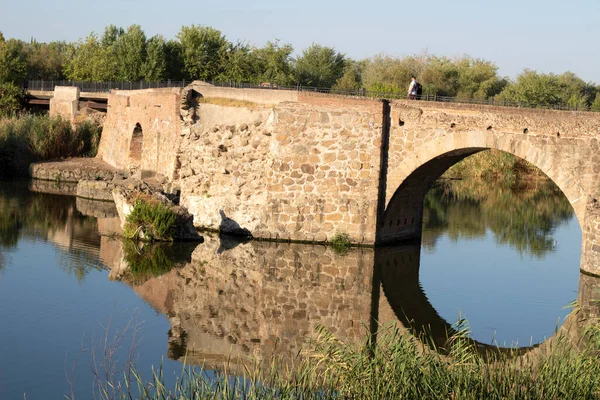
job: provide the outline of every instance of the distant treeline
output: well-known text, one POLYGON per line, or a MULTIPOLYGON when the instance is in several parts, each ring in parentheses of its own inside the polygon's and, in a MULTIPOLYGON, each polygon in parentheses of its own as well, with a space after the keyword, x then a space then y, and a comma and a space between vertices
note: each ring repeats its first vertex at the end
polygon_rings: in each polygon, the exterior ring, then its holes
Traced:
POLYGON ((313 86, 347 90, 364 89, 368 91, 404 93, 413 74, 423 85, 423 93, 470 99, 495 99, 548 106, 562 104, 581 109, 600 110, 600 86, 584 81, 571 72, 557 74, 546 74, 526 69, 513 80, 498 75, 498 67, 492 62, 467 56, 452 58, 423 54, 399 58, 381 54, 362 60, 353 60, 330 47, 314 43, 295 58, 293 46, 275 40, 258 47, 242 42, 231 42, 219 30, 204 26, 183 26, 175 39, 169 40, 158 34, 149 39, 138 24, 125 29, 110 24, 101 36, 93 33, 74 43, 59 42, 41 43, 31 39, 29 43, 14 39, 5 40, 0 32, 0 95, 10 93, 9 84, 20 86, 25 79, 104 81, 125 81, 202 80, 313 86))

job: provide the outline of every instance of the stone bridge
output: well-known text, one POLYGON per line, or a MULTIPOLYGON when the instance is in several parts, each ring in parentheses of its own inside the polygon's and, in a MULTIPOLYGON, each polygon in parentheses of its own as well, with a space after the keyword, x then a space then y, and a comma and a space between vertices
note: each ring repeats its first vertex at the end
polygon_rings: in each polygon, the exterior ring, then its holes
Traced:
POLYGON ((134 91, 113 91, 108 97, 108 109, 99 152, 100 158, 115 167, 141 170, 143 176, 160 175, 181 191, 181 202, 195 215, 195 223, 198 227, 227 231, 246 230, 257 238, 297 241, 328 241, 338 232, 348 233, 354 243, 374 245, 420 240, 424 197, 433 183, 446 169, 466 157, 486 149, 496 149, 513 154, 535 165, 557 184, 573 206, 583 232, 581 269, 598 275, 600 270, 600 114, 511 108, 450 103, 355 98, 294 91, 221 88, 197 82, 183 89, 153 89, 134 91))

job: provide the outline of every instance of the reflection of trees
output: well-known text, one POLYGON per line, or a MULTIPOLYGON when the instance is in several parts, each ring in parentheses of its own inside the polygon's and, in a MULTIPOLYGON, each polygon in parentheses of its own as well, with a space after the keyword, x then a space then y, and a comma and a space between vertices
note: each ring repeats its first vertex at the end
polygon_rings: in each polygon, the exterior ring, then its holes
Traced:
POLYGON ((564 194, 551 182, 544 182, 533 185, 521 183, 508 187, 478 180, 466 181, 442 181, 435 185, 425 197, 424 204, 423 246, 433 248, 438 238, 445 233, 454 241, 462 236, 473 237, 482 237, 488 229, 494 234, 497 243, 508 244, 522 254, 527 252, 541 258, 553 248, 553 240, 551 236, 557 226, 569 220, 573 215, 573 209, 564 194))
POLYGON ((98 269, 97 253, 100 243, 96 219, 84 216, 76 210, 75 197, 31 192, 25 182, 4 182, 0 187, 0 248, 8 249, 16 247, 20 238, 25 237, 36 239, 47 240, 56 245, 60 256, 60 267, 68 273, 82 279, 92 269, 98 269))

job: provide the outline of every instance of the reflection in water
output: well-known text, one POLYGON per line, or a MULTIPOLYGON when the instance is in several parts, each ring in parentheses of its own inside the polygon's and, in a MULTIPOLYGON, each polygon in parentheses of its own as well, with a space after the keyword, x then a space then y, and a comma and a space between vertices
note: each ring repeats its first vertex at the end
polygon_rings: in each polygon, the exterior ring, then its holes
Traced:
MULTIPOLYGON (((0 247, 6 250, 14 249, 22 238, 33 240, 44 240, 53 243, 59 252, 60 268, 79 279, 83 279, 90 269, 98 269, 97 261, 99 254, 100 240, 98 219, 84 214, 80 211, 79 202, 75 197, 42 193, 29 192, 27 182, 3 182, 0 186, 0 247)), ((114 209, 114 203, 103 203, 108 205, 114 209)), ((97 208, 98 204, 91 204, 90 207, 97 208)))
POLYGON ((441 181, 429 192, 424 201, 424 219, 422 243, 427 248, 433 248, 437 240, 445 233, 454 240, 464 237, 483 237, 489 229, 499 244, 507 244, 522 254, 530 254, 541 258, 557 245, 551 235, 556 227, 574 217, 573 208, 557 186, 552 182, 544 181, 532 186, 520 184, 510 187, 504 187, 479 180, 457 181, 441 181))
MULTIPOLYGON (((352 249, 343 257, 327 247, 250 241, 240 242, 228 237, 208 237, 205 243, 140 246, 114 238, 110 233, 118 232, 120 223, 111 204, 29 192, 24 188, 8 188, 5 184, 0 191, 0 244, 3 257, 17 251, 19 243, 25 239, 32 243, 42 240, 53 243, 61 257, 58 266, 79 279, 87 276, 106 281, 106 274, 93 273, 104 267, 110 268, 109 278, 123 280, 153 309, 159 312, 155 318, 168 318, 169 328, 145 331, 140 353, 150 353, 143 347, 152 344, 160 353, 168 340, 167 356, 172 359, 215 367, 234 364, 239 357, 252 356, 266 360, 275 354, 293 358, 318 325, 323 325, 343 341, 354 342, 376 333, 378 325, 397 321, 416 335, 431 334, 436 347, 443 348, 455 321, 443 318, 430 300, 433 294, 425 292, 420 281, 423 257, 419 245, 367 249, 352 249)), ((510 195, 495 189, 486 197, 476 191, 467 195, 458 188, 437 188, 438 194, 449 193, 463 206, 462 211, 442 197, 429 196, 426 225, 423 235, 425 248, 441 242, 445 233, 454 238, 477 235, 490 229, 497 241, 509 244, 520 252, 541 257, 551 252, 547 245, 556 226, 572 216, 572 210, 556 200, 544 200, 545 195, 529 193, 522 195, 521 201, 542 202, 532 214, 514 209, 513 222, 503 210, 497 218, 492 216, 492 209, 504 209, 510 195), (532 225, 526 235, 515 234, 517 223, 532 225)), ((600 315, 598 304, 590 300, 600 297, 600 280, 582 275, 579 289, 582 314, 592 317, 600 315)), ((61 324, 78 324, 78 313, 100 320, 111 313, 111 307, 64 311, 42 303, 40 313, 62 317, 61 324)), ((26 327, 43 342, 46 333, 40 332, 33 322, 26 327)), ((32 279, 30 291, 36 294, 46 284, 32 279)), ((14 303, 14 312, 23 314, 12 321, 26 318, 30 310, 19 311, 19 303, 14 303)), ((119 302, 120 309, 129 307, 123 298, 110 298, 108 303, 119 302)), ((0 340, 10 340, 10 330, 0 328, 0 340)), ((560 287, 545 288, 548 297, 564 289, 560 287)), ((532 325, 532 329, 547 330, 547 326, 532 325)), ((471 276, 473 286, 481 276, 471 276)), ((27 354, 19 353, 20 358, 27 359, 27 354)), ((535 299, 544 304, 545 297, 535 299)), ((51 296, 62 296, 60 290, 51 296)), ((506 302, 519 300, 507 297, 506 302)))

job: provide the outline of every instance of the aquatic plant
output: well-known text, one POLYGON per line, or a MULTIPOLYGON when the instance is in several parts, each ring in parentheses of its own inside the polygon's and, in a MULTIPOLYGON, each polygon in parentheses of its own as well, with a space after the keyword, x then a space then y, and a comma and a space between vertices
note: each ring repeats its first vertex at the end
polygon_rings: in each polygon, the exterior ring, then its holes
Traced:
POLYGON ((331 245, 334 251, 339 254, 343 254, 347 253, 348 249, 350 248, 351 244, 350 236, 346 233, 342 232, 336 232, 331 239, 331 245))
POLYGON ((126 238, 150 241, 154 240, 165 241, 172 241, 172 232, 176 219, 176 214, 171 208, 157 200, 151 198, 147 196, 143 197, 139 196, 135 201, 131 213, 127 216, 124 228, 123 233, 126 238))
POLYGON ((517 349, 499 352, 492 349, 484 353, 468 340, 468 331, 463 330, 449 340, 449 351, 446 356, 439 354, 395 324, 380 326, 376 341, 369 335, 360 344, 343 342, 322 327, 317 328, 315 337, 305 345, 305 350, 293 360, 285 362, 278 359, 246 362, 243 369, 232 374, 229 368, 216 372, 184 366, 181 376, 172 388, 166 388, 162 368, 154 369, 151 377, 147 382, 132 368, 121 375, 129 379, 97 386, 110 389, 111 397, 107 391, 98 394, 101 399, 115 398, 164 399, 338 399, 346 398, 361 399, 551 399, 559 398, 580 399, 600 399, 600 327, 597 321, 587 321, 584 331, 586 341, 574 342, 569 332, 558 332, 552 340, 527 354, 517 349))

